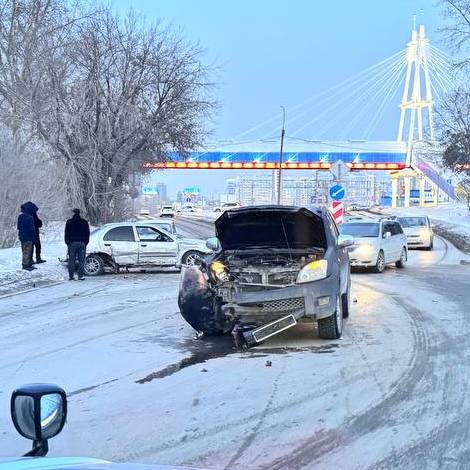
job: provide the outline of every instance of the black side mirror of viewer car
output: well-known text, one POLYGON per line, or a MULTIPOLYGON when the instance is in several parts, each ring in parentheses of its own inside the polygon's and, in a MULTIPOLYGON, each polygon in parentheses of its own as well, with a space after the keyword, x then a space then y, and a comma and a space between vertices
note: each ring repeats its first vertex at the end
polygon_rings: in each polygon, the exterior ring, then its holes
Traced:
POLYGON ((24 437, 33 441, 32 450, 23 455, 29 457, 45 456, 48 451, 48 439, 52 438, 60 433, 65 423, 67 415, 67 400, 65 391, 59 387, 53 384, 27 384, 13 391, 11 398, 11 417, 16 430, 24 437))

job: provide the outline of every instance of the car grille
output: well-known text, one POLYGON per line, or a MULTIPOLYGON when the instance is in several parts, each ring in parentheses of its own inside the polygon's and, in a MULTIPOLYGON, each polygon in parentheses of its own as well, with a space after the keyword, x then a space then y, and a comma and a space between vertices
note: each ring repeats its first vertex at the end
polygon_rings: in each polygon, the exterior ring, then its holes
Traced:
POLYGON ((293 298, 291 299, 285 299, 269 301, 252 305, 259 308, 263 312, 283 312, 295 310, 299 310, 304 308, 304 298, 293 298))

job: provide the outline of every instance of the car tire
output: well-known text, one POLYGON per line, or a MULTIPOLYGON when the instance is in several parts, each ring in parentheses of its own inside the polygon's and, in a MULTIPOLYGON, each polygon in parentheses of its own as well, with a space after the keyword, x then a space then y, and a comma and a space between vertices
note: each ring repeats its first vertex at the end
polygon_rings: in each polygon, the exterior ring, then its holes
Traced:
POLYGON ((342 335, 343 321, 343 317, 342 300, 340 295, 337 296, 336 306, 335 313, 329 317, 318 320, 318 331, 320 339, 339 339, 342 335))
POLYGON ((84 271, 87 276, 96 276, 100 275, 104 273, 104 262, 101 256, 97 254, 91 254, 86 257, 84 271))
POLYGON ((191 251, 186 252, 183 256, 181 260, 181 264, 185 266, 199 266, 201 263, 203 257, 203 253, 200 252, 195 250, 191 250, 191 251))
POLYGON ((350 283, 349 281, 348 286, 346 292, 341 296, 342 306, 342 312, 343 318, 348 318, 350 314, 350 283))
POLYGON ((385 260, 384 253, 381 249, 378 254, 376 264, 374 268, 373 267, 373 271, 377 273, 381 273, 384 271, 385 267, 385 260))
POLYGON ((407 261, 407 251, 405 247, 403 247, 400 256, 400 258, 395 264, 397 268, 404 268, 407 261))

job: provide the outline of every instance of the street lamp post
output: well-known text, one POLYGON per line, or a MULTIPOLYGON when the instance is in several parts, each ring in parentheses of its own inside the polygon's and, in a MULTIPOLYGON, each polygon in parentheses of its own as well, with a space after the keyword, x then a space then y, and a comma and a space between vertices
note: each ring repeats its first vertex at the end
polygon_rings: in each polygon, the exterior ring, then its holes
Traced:
POLYGON ((283 112, 282 127, 281 134, 281 138, 279 158, 279 169, 277 185, 277 204, 280 205, 281 203, 281 196, 282 178, 282 174, 283 152, 283 148, 285 132, 285 118, 286 112, 285 107, 281 105, 280 107, 282 108, 283 112))

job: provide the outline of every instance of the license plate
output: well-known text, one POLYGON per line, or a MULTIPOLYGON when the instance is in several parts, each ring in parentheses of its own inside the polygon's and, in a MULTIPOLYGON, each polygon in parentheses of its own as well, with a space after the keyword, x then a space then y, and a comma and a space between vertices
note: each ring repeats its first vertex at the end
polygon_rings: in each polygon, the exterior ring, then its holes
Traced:
POLYGON ((297 321, 294 316, 291 314, 286 316, 272 322, 268 324, 262 326, 251 331, 252 336, 256 342, 260 342, 274 335, 295 325, 297 321))

